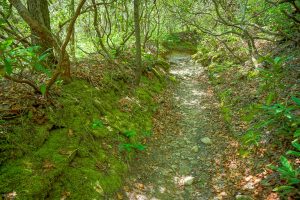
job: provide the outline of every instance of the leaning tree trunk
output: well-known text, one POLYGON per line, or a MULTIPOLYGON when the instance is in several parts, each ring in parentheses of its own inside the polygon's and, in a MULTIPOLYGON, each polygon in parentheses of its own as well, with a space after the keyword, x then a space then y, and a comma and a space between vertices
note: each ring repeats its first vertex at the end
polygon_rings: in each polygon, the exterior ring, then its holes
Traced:
POLYGON ((54 51, 57 53, 58 67, 57 71, 51 79, 48 84, 48 89, 53 84, 58 76, 63 72, 62 75, 64 79, 68 80, 71 78, 70 69, 70 61, 69 56, 66 50, 66 47, 70 40, 74 25, 77 18, 80 14, 81 9, 84 4, 87 0, 81 0, 79 3, 75 13, 68 27, 67 35, 62 45, 59 41, 51 32, 46 26, 42 24, 37 20, 33 18, 27 9, 24 5, 21 0, 8 0, 16 9, 22 18, 37 35, 45 46, 53 47, 54 51))
MULTIPOLYGON (((48 5, 48 1, 46 0, 27 0, 27 5, 30 16, 35 20, 42 26, 43 26, 49 30, 49 32, 51 32, 50 19, 50 17, 48 5)), ((32 45, 37 45, 41 47, 40 51, 41 53, 46 51, 50 54, 48 58, 48 62, 54 64, 57 60, 54 56, 53 47, 50 43, 45 43, 41 37, 40 38, 39 32, 35 29, 31 27, 31 41, 32 45)))
POLYGON ((135 33, 136 43, 135 41, 136 47, 136 79, 135 81, 137 85, 140 83, 140 79, 142 74, 142 67, 141 50, 141 42, 140 25, 139 7, 139 0, 134 0, 134 19, 135 29, 135 33))
MULTIPOLYGON (((51 32, 50 21, 50 17, 47 0, 27 0, 28 11, 33 19, 39 22, 39 24, 43 25, 44 26, 51 32)), ((31 28, 31 33, 32 43, 46 48, 47 49, 52 47, 45 47, 45 45, 42 41, 37 31, 34 30, 36 29, 31 28)))

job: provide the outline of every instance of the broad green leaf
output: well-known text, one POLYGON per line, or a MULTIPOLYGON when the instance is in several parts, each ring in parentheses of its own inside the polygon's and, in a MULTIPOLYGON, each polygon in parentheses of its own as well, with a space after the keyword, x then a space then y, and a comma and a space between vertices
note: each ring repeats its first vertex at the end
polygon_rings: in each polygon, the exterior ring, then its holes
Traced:
POLYGON ((282 156, 280 158, 281 163, 288 171, 293 172, 293 169, 290 163, 286 157, 282 156))
POLYGON ((292 99, 299 107, 300 105, 300 99, 295 97, 292 97, 292 99))
POLYGON ((290 150, 285 153, 288 155, 293 155, 299 157, 300 157, 300 152, 297 152, 295 151, 290 150))
POLYGON ((45 95, 46 91, 46 84, 42 84, 40 87, 40 92, 41 90, 42 95, 45 95))
POLYGON ((49 53, 44 53, 46 54, 41 54, 43 55, 39 56, 38 61, 40 62, 45 60, 49 55, 49 53))
POLYGON ((275 97, 275 92, 271 92, 271 94, 270 92, 266 99, 266 105, 269 105, 267 106, 271 105, 272 102, 275 97))
POLYGON ((300 183, 300 179, 296 178, 291 178, 288 180, 289 184, 295 185, 293 184, 299 184, 300 183))
POLYGON ((284 186, 280 186, 273 189, 273 191, 277 192, 282 191, 294 189, 294 187, 292 186, 282 185, 284 186))
POLYGON ((8 39, 6 40, 2 43, 4 48, 6 48, 12 45, 14 40, 12 39, 8 39))
POLYGON ((275 57, 274 61, 275 63, 276 64, 277 64, 282 60, 281 57, 275 57))
POLYGON ((136 136, 136 131, 132 130, 128 130, 130 131, 125 131, 124 134, 129 138, 136 136))
POLYGON ((45 73, 48 77, 51 77, 52 76, 52 72, 48 69, 44 67, 44 66, 39 63, 35 63, 37 64, 34 64, 34 68, 38 71, 45 73))
POLYGON ((294 134, 294 137, 300 137, 300 129, 297 129, 294 134))
POLYGON ((285 167, 278 167, 276 170, 280 173, 281 177, 286 178, 294 177, 295 175, 294 171, 291 171, 285 167))
POLYGON ((12 67, 12 63, 10 58, 4 58, 4 62, 5 72, 9 75, 11 75, 13 71, 12 67))
POLYGON ((133 145, 133 147, 141 151, 145 150, 146 148, 144 145, 140 144, 137 144, 133 145))
POLYGON ((97 119, 95 119, 92 124, 92 127, 93 129, 100 128, 104 127, 103 122, 101 120, 97 119))
POLYGON ((299 151, 300 151, 300 143, 299 145, 298 140, 294 140, 292 143, 293 146, 299 151))

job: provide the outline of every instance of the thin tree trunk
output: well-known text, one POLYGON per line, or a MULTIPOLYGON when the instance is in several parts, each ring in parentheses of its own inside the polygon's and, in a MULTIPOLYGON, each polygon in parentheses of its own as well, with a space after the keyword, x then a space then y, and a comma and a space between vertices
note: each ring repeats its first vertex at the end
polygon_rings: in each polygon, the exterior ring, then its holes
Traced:
POLYGON ((139 0, 134 0, 134 18, 135 30, 135 34, 136 42, 135 40, 136 48, 136 59, 135 57, 136 63, 136 79, 135 81, 136 85, 139 85, 141 76, 142 74, 142 66, 141 49, 141 42, 140 25, 139 8, 139 4, 140 4, 139 0))
MULTIPOLYGON (((71 53, 73 61, 77 62, 76 61, 76 47, 75 32, 75 27, 74 25, 71 37, 71 53)), ((75 11, 75 4, 74 0, 71 0, 70 7, 71 18, 73 15, 74 17, 75 11)))

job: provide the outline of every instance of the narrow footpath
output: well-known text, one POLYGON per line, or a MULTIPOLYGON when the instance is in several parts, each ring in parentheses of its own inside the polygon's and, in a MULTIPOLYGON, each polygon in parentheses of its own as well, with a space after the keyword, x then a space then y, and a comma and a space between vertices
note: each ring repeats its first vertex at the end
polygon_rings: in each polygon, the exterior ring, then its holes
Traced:
MULTIPOLYGON (((172 65, 171 74, 175 75, 179 82, 172 93, 172 100, 175 107, 173 111, 179 113, 179 118, 175 124, 163 123, 168 120, 162 120, 163 132, 159 139, 151 142, 146 151, 132 166, 130 175, 127 179, 124 188, 124 193, 126 199, 135 200, 190 200, 225 199, 234 199, 236 194, 228 192, 227 189, 233 184, 225 171, 224 165, 228 162, 225 159, 228 152, 236 143, 230 137, 219 111, 219 104, 210 85, 204 69, 201 65, 194 63, 190 56, 185 54, 174 53, 168 57, 172 65)), ((167 118, 173 116, 166 115, 167 118)), ((235 168, 233 159, 232 164, 235 168)))

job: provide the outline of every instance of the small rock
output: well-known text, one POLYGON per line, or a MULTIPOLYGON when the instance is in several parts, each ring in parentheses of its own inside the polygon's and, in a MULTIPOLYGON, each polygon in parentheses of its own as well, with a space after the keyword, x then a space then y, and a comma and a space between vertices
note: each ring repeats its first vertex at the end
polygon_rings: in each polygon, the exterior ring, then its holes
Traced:
POLYGON ((199 150, 198 146, 194 146, 194 148, 193 146, 191 150, 196 153, 199 151, 199 150))
POLYGON ((245 185, 243 187, 244 190, 251 190, 255 189, 255 184, 252 182, 250 182, 245 185))
POLYGON ((188 176, 183 179, 183 184, 189 186, 187 185, 192 185, 194 181, 194 177, 190 176, 188 176))
POLYGON ((238 194, 240 195, 236 195, 235 199, 238 200, 253 200, 250 196, 244 195, 242 195, 238 194))
POLYGON ((160 187, 159 189, 160 193, 165 193, 166 189, 165 187, 160 187))
POLYGON ((201 137, 201 142, 205 144, 212 144, 212 142, 210 138, 206 137, 202 138, 201 137))

